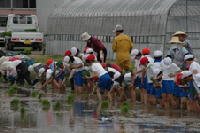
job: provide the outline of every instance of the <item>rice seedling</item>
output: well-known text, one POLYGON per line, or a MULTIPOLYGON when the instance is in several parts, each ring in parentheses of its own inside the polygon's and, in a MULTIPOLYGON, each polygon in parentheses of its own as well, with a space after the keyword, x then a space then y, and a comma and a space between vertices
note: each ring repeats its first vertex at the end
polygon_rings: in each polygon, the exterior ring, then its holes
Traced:
POLYGON ((10 88, 9 86, 8 93, 10 97, 11 95, 11 97, 15 94, 16 94, 18 90, 18 86, 11 86, 10 88))
POLYGON ((10 109, 14 111, 17 111, 18 110, 19 100, 17 99, 13 99, 10 103, 10 109))
POLYGON ((46 99, 45 100, 41 100, 43 101, 41 102, 43 106, 50 106, 50 102, 46 99))
POLYGON ((32 92, 31 96, 34 97, 38 96, 37 95, 37 91, 32 91, 32 92))
POLYGON ((55 111, 56 110, 60 110, 62 106, 63 105, 59 102, 56 102, 53 107, 55 111))
POLYGON ((131 107, 129 106, 131 106, 129 102, 123 102, 123 107, 126 106, 129 108, 131 107))
POLYGON ((19 100, 18 99, 14 99, 9 103, 12 105, 18 105, 19 104, 19 100))
POLYGON ((126 106, 122 106, 124 107, 121 107, 121 113, 127 113, 129 110, 130 109, 126 106))
POLYGON ((41 100, 41 98, 43 95, 43 93, 41 93, 38 95, 38 99, 41 100))
POLYGON ((106 101, 101 103, 101 108, 103 109, 108 108, 109 103, 107 102, 109 101, 106 101))
POLYGON ((41 109, 45 110, 49 110, 50 108, 50 103, 46 98, 45 100, 42 100, 42 103, 41 101, 43 108, 41 109))
POLYGON ((21 115, 25 115, 27 111, 23 106, 20 110, 21 115))
POLYGON ((87 76, 88 78, 90 76, 90 72, 88 71, 83 71, 82 73, 83 77, 87 76))
POLYGON ((70 94, 67 98, 67 102, 73 102, 74 100, 74 94, 70 94))

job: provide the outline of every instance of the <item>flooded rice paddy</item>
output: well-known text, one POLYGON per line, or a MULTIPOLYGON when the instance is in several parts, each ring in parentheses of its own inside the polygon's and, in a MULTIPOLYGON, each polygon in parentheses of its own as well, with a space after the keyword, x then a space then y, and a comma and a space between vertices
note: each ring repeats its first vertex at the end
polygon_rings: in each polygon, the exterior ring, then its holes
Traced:
POLYGON ((174 110, 166 111, 158 106, 157 107, 153 107, 149 105, 144 105, 139 102, 134 103, 130 101, 130 108, 128 113, 121 113, 121 108, 124 104, 120 102, 109 103, 108 108, 104 109, 101 108, 101 104, 97 102, 97 97, 95 96, 90 100, 86 94, 79 95, 75 95, 74 102, 66 102, 67 96, 71 93, 67 90, 65 94, 52 94, 51 90, 48 90, 47 96, 43 96, 40 101, 38 97, 34 98, 23 95, 18 94, 11 97, 8 96, 8 89, 2 88, 0 91, 0 133, 127 133, 164 132, 170 132, 174 133, 181 132, 200 132, 200 115, 192 113, 186 111, 174 110), (10 106, 10 101, 14 99, 19 99, 19 104, 18 108, 14 109, 10 106), (45 109, 41 102, 44 99, 48 99, 51 105, 46 108, 45 109), (59 110, 54 108, 56 102, 60 102, 62 106, 59 110), (23 107, 27 110, 22 114, 21 107, 23 107))

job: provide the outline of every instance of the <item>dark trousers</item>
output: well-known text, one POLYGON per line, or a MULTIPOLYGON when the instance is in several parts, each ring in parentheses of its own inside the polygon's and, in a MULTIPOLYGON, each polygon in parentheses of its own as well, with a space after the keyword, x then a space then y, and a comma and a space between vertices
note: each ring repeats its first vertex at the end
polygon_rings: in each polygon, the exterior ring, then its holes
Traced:
POLYGON ((21 85, 24 85, 24 78, 28 83, 30 85, 32 85, 30 77, 30 71, 29 73, 28 68, 27 64, 26 64, 24 62, 20 63, 18 66, 17 64, 16 71, 17 69, 18 80, 21 85))
MULTIPOLYGON (((104 60, 103 63, 106 63, 107 54, 107 50, 108 49, 104 48, 103 49, 104 60)), ((100 52, 98 52, 97 55, 97 59, 101 64, 102 62, 100 58, 100 52)))

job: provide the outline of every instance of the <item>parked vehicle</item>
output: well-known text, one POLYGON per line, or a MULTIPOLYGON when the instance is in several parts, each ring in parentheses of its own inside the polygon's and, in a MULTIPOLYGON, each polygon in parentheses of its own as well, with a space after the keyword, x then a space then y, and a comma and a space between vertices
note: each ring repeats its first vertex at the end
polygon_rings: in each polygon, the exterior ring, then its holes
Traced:
POLYGON ((3 47, 5 46, 5 37, 2 35, 3 31, 4 33, 6 29, 7 17, 9 16, 1 15, 0 16, 0 46, 3 47))
POLYGON ((0 46, 4 46, 5 44, 5 38, 2 34, 2 32, 3 32, 5 31, 0 31, 0 46))
POLYGON ((36 15, 19 15, 12 14, 8 15, 8 16, 6 28, 6 31, 4 35, 6 40, 5 48, 8 50, 13 50, 15 46, 16 47, 31 47, 34 49, 39 49, 40 52, 42 50, 43 34, 44 33, 39 32, 38 20, 36 15))

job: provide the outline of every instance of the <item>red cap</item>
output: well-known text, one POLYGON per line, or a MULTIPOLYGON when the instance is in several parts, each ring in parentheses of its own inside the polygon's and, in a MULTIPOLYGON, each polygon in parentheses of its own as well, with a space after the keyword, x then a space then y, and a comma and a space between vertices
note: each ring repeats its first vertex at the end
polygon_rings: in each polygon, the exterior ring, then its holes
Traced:
POLYGON ((104 69, 107 65, 107 63, 101 63, 101 64, 104 69))
POLYGON ((71 50, 67 50, 65 53, 65 56, 70 56, 71 54, 71 50))
POLYGON ((9 57, 10 62, 11 61, 20 60, 18 57, 9 57))
POLYGON ((47 70, 52 62, 53 64, 53 60, 52 59, 48 59, 47 62, 47 70))
POLYGON ((140 66, 148 62, 148 58, 146 57, 142 57, 141 61, 140 59, 140 65, 139 63, 140 66))
POLYGON ((95 56, 92 54, 93 55, 88 55, 85 59, 90 61, 94 61, 95 60, 95 56))
POLYGON ((85 54, 86 52, 89 47, 85 47, 84 52, 85 54))
POLYGON ((176 84, 178 87, 181 82, 182 78, 180 77, 184 74, 183 73, 179 73, 177 76, 176 81, 177 79, 176 84))
POLYGON ((149 48, 144 48, 142 51, 143 56, 144 55, 146 55, 150 54, 150 52, 149 48))

